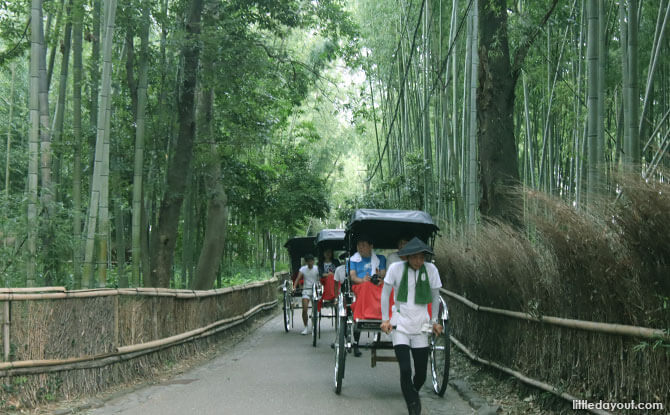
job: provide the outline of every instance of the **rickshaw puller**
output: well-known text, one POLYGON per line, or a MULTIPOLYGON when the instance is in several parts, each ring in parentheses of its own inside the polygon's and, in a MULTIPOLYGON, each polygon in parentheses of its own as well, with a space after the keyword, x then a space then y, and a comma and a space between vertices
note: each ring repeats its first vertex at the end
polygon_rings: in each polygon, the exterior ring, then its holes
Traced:
POLYGON ((384 281, 381 299, 382 319, 381 330, 388 334, 392 332, 393 346, 400 370, 400 379, 401 387, 410 415, 421 414, 421 405, 418 391, 423 385, 426 378, 427 364, 430 351, 427 334, 421 330, 429 322, 435 335, 441 334, 443 327, 437 320, 441 282, 437 268, 431 262, 425 262, 425 254, 434 254, 430 247, 418 238, 413 238, 397 254, 407 257, 407 261, 393 263, 388 269, 384 281), (389 319, 389 301, 392 288, 394 292, 393 317, 389 319), (415 373, 413 380, 410 355, 414 362, 415 373), (427 307, 428 303, 432 303, 431 311, 432 319, 429 317, 427 307), (397 328, 392 331, 393 325, 397 328))
MULTIPOLYGON (((312 288, 319 280, 319 273, 318 269, 314 264, 314 256, 308 252, 304 257, 306 263, 307 264, 300 268, 298 275, 295 280, 293 288, 295 292, 297 287, 297 283, 303 277, 302 302, 302 319, 305 327, 301 333, 303 335, 308 335, 311 331, 308 319, 308 310, 312 296, 312 288)), ((316 303, 311 305, 315 307, 316 303)))

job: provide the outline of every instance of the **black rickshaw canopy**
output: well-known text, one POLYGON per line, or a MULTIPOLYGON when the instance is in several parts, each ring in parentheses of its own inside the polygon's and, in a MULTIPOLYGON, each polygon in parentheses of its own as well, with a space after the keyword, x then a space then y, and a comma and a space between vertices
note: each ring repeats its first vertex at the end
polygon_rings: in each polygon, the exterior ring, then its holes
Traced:
POLYGON ((316 237, 315 243, 318 251, 322 252, 327 249, 332 249, 333 251, 346 249, 345 236, 345 229, 324 229, 319 232, 316 237))
POLYGON ((305 255, 309 253, 316 256, 316 248, 315 243, 316 237, 312 236, 308 236, 304 237, 297 237, 291 238, 283 245, 288 251, 291 262, 291 273, 297 273, 301 266, 301 258, 305 255))
POLYGON ((423 211, 415 210, 369 209, 358 209, 353 214, 346 228, 346 239, 351 252, 356 250, 355 244, 359 235, 365 234, 372 238, 374 247, 380 249, 396 249, 398 239, 403 237, 408 238, 417 237, 430 245, 430 239, 439 231, 439 227, 434 223, 430 214, 423 211))

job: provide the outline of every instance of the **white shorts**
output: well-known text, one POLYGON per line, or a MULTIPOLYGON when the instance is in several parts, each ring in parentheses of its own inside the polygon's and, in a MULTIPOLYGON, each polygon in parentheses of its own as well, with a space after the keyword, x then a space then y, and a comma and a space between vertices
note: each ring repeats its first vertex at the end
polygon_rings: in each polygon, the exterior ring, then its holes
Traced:
POLYGON ((408 334, 397 330, 393 330, 391 334, 392 336, 392 341, 394 346, 399 345, 407 345, 413 348, 424 348, 429 347, 428 335, 424 333, 416 334, 408 334))
POLYGON ((311 287, 307 290, 303 288, 302 293, 302 298, 305 299, 312 299, 312 289, 311 287))

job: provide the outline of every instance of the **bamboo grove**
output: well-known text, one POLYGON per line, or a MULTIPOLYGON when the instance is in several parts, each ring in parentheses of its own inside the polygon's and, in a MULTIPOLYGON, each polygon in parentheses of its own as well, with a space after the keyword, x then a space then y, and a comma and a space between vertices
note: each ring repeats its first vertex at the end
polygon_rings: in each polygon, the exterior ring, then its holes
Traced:
POLYGON ((300 230, 312 217, 325 217, 329 207, 323 179, 329 172, 303 142, 321 140, 309 126, 293 130, 292 117, 332 59, 346 55, 353 26, 339 1, 296 1, 136 0, 33 0, 0 3, 0 56, 3 144, 3 187, 0 235, 0 277, 4 286, 64 285, 71 288, 115 286, 148 286, 210 288, 228 274, 243 281, 250 269, 268 271, 284 239, 300 230))
POLYGON ((444 223, 473 225, 483 217, 512 218, 508 188, 519 183, 560 197, 577 207, 587 204, 591 196, 607 194, 616 196, 618 172, 634 172, 649 180, 666 180, 662 172, 668 165, 666 154, 669 145, 668 94, 668 22, 670 2, 574 0, 560 1, 455 0, 451 1, 411 0, 384 2, 360 0, 356 12, 367 52, 366 73, 371 79, 368 90, 376 112, 370 118, 378 129, 376 163, 369 166, 369 178, 380 195, 373 200, 388 200, 387 204, 427 209, 444 223))
POLYGON ((517 200, 509 189, 519 184, 561 198, 578 210, 601 197, 616 198, 620 173, 636 174, 647 180, 666 181, 670 135, 668 33, 670 1, 541 0, 537 1, 487 0, 126 0, 23 0, 0 2, 0 184, 0 283, 6 286, 63 285, 68 287, 145 286, 208 288, 282 262, 282 242, 290 236, 342 225, 354 207, 425 209, 448 231, 473 228, 487 218, 516 221, 517 200))

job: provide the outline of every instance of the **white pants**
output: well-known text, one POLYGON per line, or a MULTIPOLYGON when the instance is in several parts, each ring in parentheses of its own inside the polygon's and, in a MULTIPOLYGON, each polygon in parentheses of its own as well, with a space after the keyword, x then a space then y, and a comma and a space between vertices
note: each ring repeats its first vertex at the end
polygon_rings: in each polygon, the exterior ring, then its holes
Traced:
POLYGON ((392 340, 394 346, 399 345, 407 345, 411 348, 422 348, 429 347, 428 337, 425 333, 413 334, 408 334, 397 330, 393 330, 391 334, 392 340))

